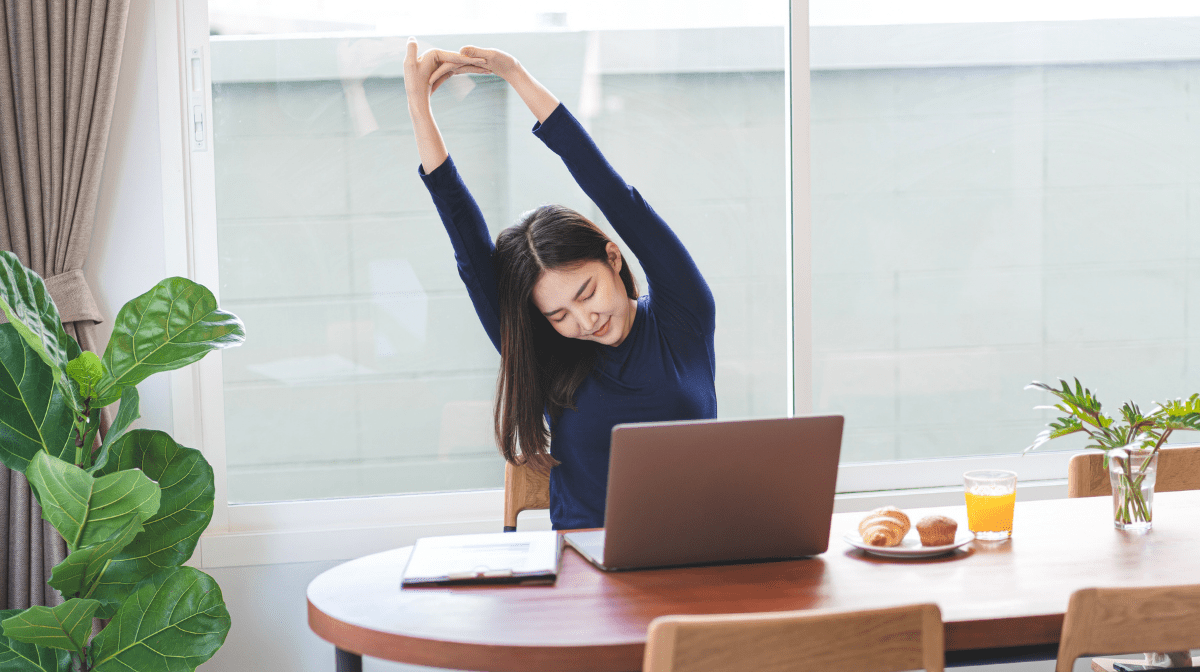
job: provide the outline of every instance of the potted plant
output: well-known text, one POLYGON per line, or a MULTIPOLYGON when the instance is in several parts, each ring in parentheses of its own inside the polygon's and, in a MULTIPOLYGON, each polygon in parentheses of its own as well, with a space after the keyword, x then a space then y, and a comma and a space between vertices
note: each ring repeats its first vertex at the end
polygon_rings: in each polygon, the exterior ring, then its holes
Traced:
POLYGON ((10 323, 0 325, 0 462, 25 474, 46 518, 67 541, 68 557, 53 569, 49 583, 67 600, 59 606, 0 611, 0 670, 39 672, 145 672, 193 670, 220 649, 231 623, 217 582, 199 570, 184 566, 212 517, 214 498, 213 470, 199 451, 179 445, 165 432, 130 428, 139 415, 137 384, 153 373, 176 369, 196 361, 212 350, 241 344, 245 329, 237 317, 218 308, 211 291, 185 278, 168 278, 120 308, 104 357, 85 351, 65 332, 42 279, 7 252, 0 252, 0 306, 10 323), (100 409, 119 400, 120 406, 108 433, 98 440, 100 409), (109 620, 93 638, 93 619, 109 620))
POLYGON ((1173 431, 1180 430, 1200 430, 1200 394, 1194 394, 1187 400, 1178 399, 1159 404, 1151 412, 1144 414, 1134 402, 1128 401, 1121 406, 1119 419, 1103 414, 1101 402, 1076 377, 1074 387, 1060 378, 1060 388, 1035 381, 1025 388, 1046 390, 1060 399, 1056 405, 1035 407, 1061 411, 1064 415, 1052 421, 1023 452, 1029 452, 1056 438, 1082 432, 1087 434, 1090 440, 1086 448, 1104 451, 1104 466, 1109 471, 1114 500, 1114 525, 1119 529, 1149 529, 1152 525, 1153 490, 1158 453, 1173 431))

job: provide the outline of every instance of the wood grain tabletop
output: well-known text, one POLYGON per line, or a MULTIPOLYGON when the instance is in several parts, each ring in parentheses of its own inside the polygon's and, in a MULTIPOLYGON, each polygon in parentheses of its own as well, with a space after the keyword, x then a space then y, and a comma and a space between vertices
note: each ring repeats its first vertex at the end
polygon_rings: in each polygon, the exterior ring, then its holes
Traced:
MULTIPOLYGON (((859 609, 935 601, 945 622, 947 652, 1056 644, 1070 593, 1084 587, 1186 584, 1194 576, 1200 551, 1200 491, 1156 494, 1153 530, 1142 535, 1113 529, 1110 497, 1021 502, 1016 505, 1013 539, 1005 542, 974 542, 947 556, 922 559, 880 559, 848 546, 841 536, 856 531, 862 512, 833 515, 829 550, 814 559, 608 573, 595 569, 571 548, 564 550, 559 577, 553 586, 491 586, 400 589, 400 576, 411 547, 375 554, 339 565, 314 579, 308 589, 309 624, 318 635, 345 651, 418 665, 475 670, 615 672, 640 669, 648 622, 661 615, 757 612, 823 608, 859 609)), ((914 520, 935 512, 967 524, 964 506, 906 510, 914 520)))

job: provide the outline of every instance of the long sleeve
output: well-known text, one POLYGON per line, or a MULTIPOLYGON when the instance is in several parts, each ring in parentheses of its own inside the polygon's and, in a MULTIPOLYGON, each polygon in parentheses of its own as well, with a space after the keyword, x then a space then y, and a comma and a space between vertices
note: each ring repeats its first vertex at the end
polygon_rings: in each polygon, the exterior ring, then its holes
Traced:
POLYGON ((561 158, 577 183, 599 208, 622 239, 641 263, 648 279, 650 300, 662 311, 681 318, 700 334, 711 334, 715 326, 715 305, 711 291, 686 248, 666 223, 645 201, 635 188, 628 185, 605 159, 586 131, 562 104, 542 123, 534 126, 533 133, 561 158))
POLYGON ((481 323, 496 349, 500 351, 498 292, 495 272, 492 258, 495 247, 480 209, 461 178, 451 158, 447 157, 443 163, 427 175, 420 167, 418 173, 432 196, 435 206, 451 240, 460 276, 464 283, 481 323))

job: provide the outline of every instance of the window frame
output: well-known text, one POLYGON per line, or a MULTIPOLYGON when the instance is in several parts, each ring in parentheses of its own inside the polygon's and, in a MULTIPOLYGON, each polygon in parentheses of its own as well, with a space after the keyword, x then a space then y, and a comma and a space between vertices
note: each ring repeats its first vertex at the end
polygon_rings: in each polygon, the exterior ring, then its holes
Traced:
MULTIPOLYGON (((230 505, 227 494, 221 354, 218 350, 196 364, 170 373, 174 436, 183 444, 200 448, 214 468, 217 491, 213 519, 191 562, 204 568, 344 559, 412 543, 416 538, 429 535, 496 531, 501 526, 503 493, 501 489, 230 505)), ((219 296, 214 165, 212 154, 212 94, 210 77, 207 0, 154 0, 166 272, 203 283, 219 296), (202 149, 193 150, 197 110, 203 110, 202 149)), ((793 415, 811 414, 813 344, 811 279, 811 199, 809 149, 809 0, 790 0, 785 85, 791 122, 785 134, 792 149, 783 168, 791 173, 787 194, 792 224, 784 251, 792 281, 789 294, 792 347, 788 355, 791 372, 787 403, 793 415)), ((838 477, 839 510, 860 510, 878 505, 881 497, 900 505, 925 506, 961 503, 961 472, 973 468, 1021 468, 1023 498, 1065 497, 1066 453, 970 457, 842 465, 838 477)), ((542 511, 523 514, 522 527, 549 530, 548 514, 542 511)))

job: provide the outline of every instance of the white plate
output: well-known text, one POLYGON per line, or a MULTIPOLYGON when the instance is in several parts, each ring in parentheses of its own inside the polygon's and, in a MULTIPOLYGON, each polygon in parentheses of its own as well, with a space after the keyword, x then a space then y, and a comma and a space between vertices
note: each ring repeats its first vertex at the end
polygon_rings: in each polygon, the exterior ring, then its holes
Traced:
POLYGON ((974 534, 967 530, 960 529, 956 534, 953 544, 938 546, 925 546, 921 545, 918 533, 913 529, 902 540, 900 545, 889 547, 868 545, 864 542, 859 534, 846 534, 843 538, 848 544, 871 554, 886 557, 895 557, 912 558, 929 557, 948 553, 974 540, 974 534))

